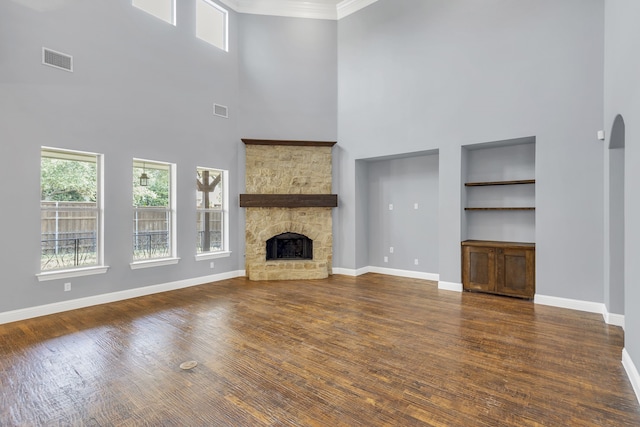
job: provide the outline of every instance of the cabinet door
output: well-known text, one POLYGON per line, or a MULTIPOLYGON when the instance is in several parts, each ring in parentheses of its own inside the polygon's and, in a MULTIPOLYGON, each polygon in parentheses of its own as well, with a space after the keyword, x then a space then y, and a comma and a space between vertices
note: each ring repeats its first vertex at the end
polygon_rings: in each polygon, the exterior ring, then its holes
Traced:
POLYGON ((503 249, 497 249, 496 260, 496 266, 497 270, 496 279, 496 292, 503 294, 528 298, 533 298, 535 291, 534 287, 535 281, 535 251, 532 249, 518 249, 507 248, 503 249))
POLYGON ((491 292, 495 292, 495 249, 488 247, 463 246, 463 286, 464 290, 473 290, 491 292))

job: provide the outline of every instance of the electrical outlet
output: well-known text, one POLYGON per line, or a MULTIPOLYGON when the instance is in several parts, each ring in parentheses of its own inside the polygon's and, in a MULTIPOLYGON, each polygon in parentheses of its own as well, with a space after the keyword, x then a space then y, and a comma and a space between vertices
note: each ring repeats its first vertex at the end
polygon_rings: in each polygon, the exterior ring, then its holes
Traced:
POLYGON ((71 283, 69 282, 65 283, 64 284, 64 291, 66 292, 71 290, 71 283))
POLYGON ((394 253, 394 247, 390 247, 389 250, 390 253, 394 253))
POLYGON ((419 207, 418 203, 414 203, 414 209, 417 210, 419 209, 419 207))
POLYGON ((387 263, 388 261, 388 257, 386 256, 384 256, 384 262, 387 263))
POLYGON ((212 260, 210 263, 210 268, 213 269, 214 267, 214 263, 212 260))
POLYGON ((416 259, 414 259, 414 265, 419 265, 419 261, 416 257, 416 259))
POLYGON ((389 204, 389 209, 390 211, 393 210, 393 204, 389 204))

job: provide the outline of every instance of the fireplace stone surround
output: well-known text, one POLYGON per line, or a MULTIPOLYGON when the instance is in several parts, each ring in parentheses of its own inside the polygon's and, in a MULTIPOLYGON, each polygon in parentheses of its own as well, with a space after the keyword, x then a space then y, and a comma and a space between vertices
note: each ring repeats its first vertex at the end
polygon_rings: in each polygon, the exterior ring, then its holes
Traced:
POLYGON ((246 194, 240 194, 240 206, 246 208, 245 253, 245 268, 247 277, 251 280, 294 280, 327 278, 332 272, 332 208, 337 207, 337 195, 331 194, 332 164, 332 148, 335 142, 315 141, 291 141, 242 139, 246 149, 246 194), (287 259, 267 260, 266 242, 273 237, 286 233, 293 233, 305 236, 313 241, 313 259, 287 259))

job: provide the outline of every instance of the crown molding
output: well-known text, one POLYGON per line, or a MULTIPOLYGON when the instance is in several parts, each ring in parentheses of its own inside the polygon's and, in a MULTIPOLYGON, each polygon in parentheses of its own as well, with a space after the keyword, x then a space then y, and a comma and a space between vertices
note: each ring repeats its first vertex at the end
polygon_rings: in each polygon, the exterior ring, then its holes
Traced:
POLYGON ((303 18, 333 20, 337 20, 349 15, 377 1, 378 0, 344 0, 336 5, 310 1, 288 0, 218 0, 223 4, 239 13, 303 18))
POLYGON ((337 6, 337 19, 339 20, 349 15, 374 3, 379 0, 342 0, 337 6))

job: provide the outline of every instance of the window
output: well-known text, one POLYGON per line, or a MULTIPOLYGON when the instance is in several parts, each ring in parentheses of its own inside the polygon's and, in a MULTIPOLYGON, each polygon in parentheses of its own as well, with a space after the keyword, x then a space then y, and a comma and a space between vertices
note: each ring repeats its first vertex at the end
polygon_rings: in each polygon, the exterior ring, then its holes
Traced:
POLYGON ((132 5, 146 12, 171 24, 176 26, 175 0, 132 0, 132 5))
POLYGON ((227 239, 228 229, 226 217, 226 172, 221 170, 199 167, 198 166, 196 180, 196 200, 197 222, 197 255, 210 255, 226 253, 227 247, 226 243, 227 239))
POLYGON ((201 39, 225 51, 228 51, 228 13, 226 10, 209 0, 196 0, 196 36, 201 39))
MULTIPOLYGON (((93 267, 103 267, 102 244, 102 211, 102 156, 98 154, 42 147, 41 156, 41 256, 39 281, 62 277, 46 273, 66 271, 76 271, 93 267)), ((106 267, 92 273, 83 274, 92 274, 106 271, 106 267)), ((71 273, 67 277, 78 275, 71 273)))
POLYGON ((132 268, 177 262, 176 253, 175 223, 176 219, 175 210, 175 165, 167 163, 138 159, 133 160, 133 261, 132 268), (169 262, 153 263, 145 263, 145 261, 169 260, 169 262), (141 263, 138 267, 135 263, 141 263))

